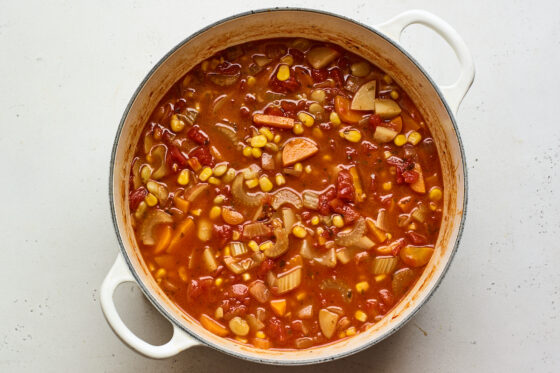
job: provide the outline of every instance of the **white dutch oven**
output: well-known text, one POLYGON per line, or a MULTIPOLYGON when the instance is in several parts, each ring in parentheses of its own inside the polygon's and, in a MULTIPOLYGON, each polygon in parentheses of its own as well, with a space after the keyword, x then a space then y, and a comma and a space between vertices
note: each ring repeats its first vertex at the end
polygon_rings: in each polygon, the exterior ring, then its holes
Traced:
POLYGON ((101 304, 107 320, 117 335, 133 349, 151 358, 167 358, 195 345, 206 345, 236 357, 258 362, 281 365, 299 365, 323 362, 341 358, 365 349, 388 337, 406 323, 433 293, 446 271, 457 248, 465 217, 466 199, 466 170, 463 151, 454 117, 460 103, 474 80, 474 64, 466 45, 454 29, 437 17, 424 11, 409 11, 401 14, 387 22, 372 28, 340 16, 319 11, 300 9, 276 9, 245 13, 217 22, 186 39, 161 59, 139 86, 125 111, 118 129, 112 155, 110 174, 110 197, 113 220, 121 250, 101 287, 101 304), (351 338, 308 350, 296 351, 261 350, 239 344, 210 333, 168 299, 151 276, 141 256, 133 234, 128 204, 130 166, 143 126, 160 99, 177 80, 199 62, 230 46, 250 41, 277 37, 302 37, 333 42, 367 59, 391 75, 413 100, 424 117, 436 143, 443 170, 444 194, 444 216, 434 255, 419 280, 403 300, 379 322, 366 331, 351 338), (453 85, 438 87, 418 63, 399 46, 398 42, 403 29, 412 24, 422 24, 440 34, 454 50, 461 66, 460 76, 453 85), (173 336, 166 344, 157 346, 146 343, 131 332, 118 315, 113 300, 113 292, 123 282, 136 282, 150 301, 173 324, 173 336))

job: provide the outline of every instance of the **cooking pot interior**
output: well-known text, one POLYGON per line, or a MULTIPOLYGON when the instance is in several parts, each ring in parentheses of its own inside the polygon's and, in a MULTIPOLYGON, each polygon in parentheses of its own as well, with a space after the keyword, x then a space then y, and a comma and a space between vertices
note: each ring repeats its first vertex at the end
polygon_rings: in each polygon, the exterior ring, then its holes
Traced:
POLYGON ((111 190, 114 220, 125 258, 143 290, 156 307, 168 317, 197 338, 212 346, 239 357, 262 362, 284 364, 301 364, 329 360, 356 352, 389 335, 407 320, 428 297, 447 267, 455 249, 457 238, 461 228, 464 202, 464 173, 461 149, 452 118, 432 82, 410 57, 394 44, 367 27, 335 15, 303 10, 279 10, 249 13, 231 18, 202 30, 179 45, 160 61, 141 84, 128 106, 121 122, 113 155, 111 190), (128 200, 130 167, 135 148, 146 120, 166 91, 183 75, 201 61, 230 46, 250 41, 278 37, 303 37, 335 43, 367 59, 391 75, 413 100, 423 115, 436 143, 442 164, 444 187, 444 216, 435 254, 418 282, 405 298, 381 321, 365 332, 351 338, 311 350, 293 351, 257 350, 216 336, 204 329, 170 301, 154 281, 142 259, 132 231, 128 200))

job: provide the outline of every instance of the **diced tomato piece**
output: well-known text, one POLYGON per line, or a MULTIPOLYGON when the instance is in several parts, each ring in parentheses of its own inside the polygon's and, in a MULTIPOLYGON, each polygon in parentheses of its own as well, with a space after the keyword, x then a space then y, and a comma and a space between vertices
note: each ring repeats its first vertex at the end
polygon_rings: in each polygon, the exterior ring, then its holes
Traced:
POLYGON ((383 313, 384 313, 388 312, 391 307, 393 306, 395 301, 394 296, 390 290, 386 289, 381 289, 379 292, 380 300, 381 300, 380 304, 380 308, 383 313))
POLYGON ((213 226, 213 230, 216 236, 219 237, 219 246, 222 247, 229 241, 231 240, 233 232, 233 230, 231 226, 226 224, 227 225, 215 225, 213 226))
POLYGON ((400 251, 406 244, 406 242, 404 238, 401 238, 393 242, 389 245, 391 248, 391 252, 393 255, 394 256, 398 256, 398 255, 400 251))
POLYGON ((174 112, 177 113, 181 112, 183 110, 187 107, 187 103, 186 99, 181 97, 182 98, 177 99, 174 105, 174 112))
POLYGON ((345 80, 344 75, 342 71, 339 67, 334 67, 330 69, 329 70, 329 77, 334 81, 336 86, 341 88, 345 85, 345 80))
POLYGON ((176 164, 181 168, 185 168, 188 164, 188 160, 179 149, 179 148, 174 145, 168 145, 168 149, 167 156, 166 160, 169 166, 173 166, 171 165, 176 164))
POLYGON ((148 193, 147 189, 143 186, 141 186, 135 190, 130 192, 129 195, 129 203, 130 209, 131 211, 135 211, 140 203, 141 202, 142 202, 148 193))
POLYGON ((275 91, 275 92, 284 93, 294 92, 298 90, 301 86, 297 79, 296 79, 292 73, 289 78, 285 81, 281 81, 277 79, 275 73, 269 81, 269 87, 275 91))
POLYGON ((242 284, 233 284, 231 287, 231 295, 237 298, 241 298, 245 297, 248 293, 248 288, 246 285, 242 284))
POLYGON ((267 44, 265 48, 265 52, 266 56, 272 59, 275 59, 280 57, 286 53, 286 47, 282 44, 277 43, 273 43, 271 44, 267 44))
POLYGON ((302 62, 304 59, 305 58, 304 53, 297 49, 293 48, 289 48, 288 50, 288 54, 292 55, 292 58, 293 56, 295 62, 302 62))
POLYGON ((405 183, 412 184, 416 182, 419 178, 419 176, 418 172, 417 172, 413 170, 409 171, 404 171, 402 174, 403 178, 405 183))
POLYGON ((353 207, 349 204, 344 203, 343 201, 337 198, 330 201, 329 203, 331 210, 338 213, 343 215, 346 222, 349 223, 353 222, 359 218, 360 216, 359 212, 353 207))
POLYGON ((187 133, 188 138, 200 145, 205 145, 209 143, 209 138, 207 134, 203 131, 202 131, 198 125, 193 125, 195 126, 191 127, 187 133))
POLYGON ((377 126, 381 125, 382 121, 381 117, 375 113, 368 118, 368 123, 374 132, 377 127, 377 126))
POLYGON ((368 141, 365 141, 365 140, 361 142, 361 149, 365 154, 369 154, 377 150, 377 146, 368 141))
POLYGON ((215 71, 221 74, 229 75, 233 75, 238 74, 241 70, 241 65, 237 64, 230 63, 230 62, 225 61, 216 66, 216 67, 215 71))
POLYGON ((206 146, 199 146, 193 150, 189 153, 189 157, 196 157, 199 161, 201 165, 213 167, 214 165, 214 160, 209 150, 206 146))
POLYGON ((282 321, 275 317, 269 319, 266 329, 267 335, 279 344, 284 344, 287 338, 286 335, 285 327, 282 321))
POLYGON ((353 179, 349 171, 345 170, 341 170, 338 174, 337 179, 337 198, 341 199, 341 200, 349 202, 354 200, 355 196, 354 186, 353 183, 353 179))
POLYGON ((427 242, 427 237, 424 235, 413 231, 409 231, 405 233, 407 234, 406 235, 414 245, 425 245, 427 242))
POLYGON ((268 106, 264 109, 264 113, 265 115, 280 116, 284 116, 284 112, 283 111, 280 107, 276 106, 268 106))
POLYGON ((317 83, 325 81, 328 77, 329 73, 328 70, 324 69, 311 69, 311 75, 313 79, 313 81, 317 83))
POLYGON ((378 315, 380 311, 379 306, 379 301, 376 299, 368 299, 365 304, 366 311, 368 315, 372 316, 376 316, 378 315))
POLYGON ((336 197, 337 193, 336 194, 336 189, 333 187, 329 187, 326 191, 319 196, 318 211, 323 215, 329 215, 330 211, 329 202, 336 197))
POLYGON ((285 115, 286 116, 295 119, 297 115, 296 116, 297 110, 297 105, 295 102, 286 100, 282 100, 281 103, 281 107, 285 115))

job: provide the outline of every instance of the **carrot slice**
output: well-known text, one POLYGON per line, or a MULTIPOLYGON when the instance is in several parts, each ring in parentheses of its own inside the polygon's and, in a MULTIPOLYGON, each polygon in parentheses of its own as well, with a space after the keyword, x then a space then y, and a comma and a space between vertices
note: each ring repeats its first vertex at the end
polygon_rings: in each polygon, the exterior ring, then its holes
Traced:
POLYGON ((294 164, 312 156, 317 153, 319 149, 316 144, 312 141, 306 138, 298 137, 294 138, 284 145, 282 153, 282 160, 284 166, 288 166, 294 164))
POLYGON ((184 200, 181 196, 183 193, 183 191, 177 192, 176 192, 173 198, 173 201, 174 205, 184 213, 187 214, 190 207, 190 201, 184 200))
POLYGON ((417 161, 414 165, 414 171, 416 171, 419 175, 418 180, 410 185, 411 189, 418 193, 425 193, 426 191, 424 179, 422 169, 419 163, 417 161))
POLYGON ((294 119, 280 116, 260 114, 254 114, 253 117, 253 123, 261 125, 266 125, 279 128, 290 129, 294 127, 294 119))
POLYGON ((229 330, 223 325, 209 316, 203 313, 200 317, 200 321, 203 327, 210 331, 211 332, 219 336, 224 337, 228 335, 229 334, 229 330))
POLYGON ((336 96, 334 101, 336 114, 337 113, 342 121, 349 123, 357 123, 362 119, 362 115, 359 111, 351 110, 351 101, 346 98, 342 96, 336 96))
POLYGON ((280 316, 281 318, 285 313, 287 304, 286 299, 276 299, 270 301, 270 306, 276 315, 280 316))
POLYGON ((386 123, 382 123, 381 126, 395 131, 399 134, 402 130, 403 126, 403 120, 401 116, 394 117, 390 122, 386 123))
POLYGON ((164 251, 168 246, 171 240, 172 233, 172 229, 170 225, 165 225, 159 238, 157 242, 156 246, 154 250, 154 254, 158 254, 164 251))
POLYGON ((194 228, 194 224, 193 219, 189 217, 184 220, 180 223, 175 232, 167 249, 167 252, 170 253, 176 250, 179 245, 178 245, 194 228))

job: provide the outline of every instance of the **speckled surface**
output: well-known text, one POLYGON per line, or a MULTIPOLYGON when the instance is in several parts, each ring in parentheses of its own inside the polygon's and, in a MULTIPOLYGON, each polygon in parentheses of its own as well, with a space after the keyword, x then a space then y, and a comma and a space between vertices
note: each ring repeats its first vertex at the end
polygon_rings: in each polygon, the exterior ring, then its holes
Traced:
MULTIPOLYGON (((456 4, 446 1, 409 1, 341 2, 312 0, 281 4, 324 9, 375 25, 406 9, 421 8, 434 12, 455 27, 471 48, 477 68, 477 78, 457 117, 466 151, 469 174, 469 211, 461 246, 447 275, 436 294, 402 330, 385 341, 352 357, 314 367, 290 368, 267 367, 238 360, 201 346, 162 361, 149 360, 128 349, 107 326, 98 303, 98 288, 116 256, 117 245, 109 213, 107 186, 110 151, 117 124, 130 96, 151 66, 176 43, 201 27, 234 13, 279 4, 271 1, 204 2, 194 6, 182 1, 170 2, 167 8, 143 1, 100 2, 85 4, 70 2, 1 2, 0 20, 0 104, 1 204, 2 269, 0 273, 0 372, 44 371, 123 372, 255 372, 259 371, 336 372, 351 370, 389 372, 495 372, 560 371, 560 170, 560 128, 557 121, 560 51, 560 2, 474 1, 456 4)), ((406 30, 402 42, 440 83, 452 82, 458 68, 450 50, 435 35, 418 25, 406 30)), ((165 342, 172 329, 152 308, 134 286, 124 286, 117 291, 116 300, 123 317, 139 335, 154 343, 165 342)))

